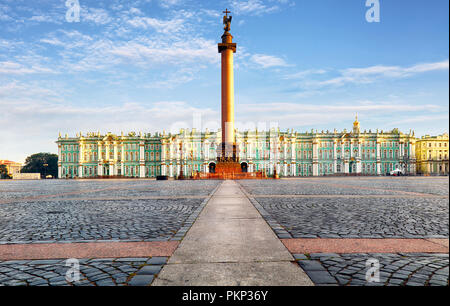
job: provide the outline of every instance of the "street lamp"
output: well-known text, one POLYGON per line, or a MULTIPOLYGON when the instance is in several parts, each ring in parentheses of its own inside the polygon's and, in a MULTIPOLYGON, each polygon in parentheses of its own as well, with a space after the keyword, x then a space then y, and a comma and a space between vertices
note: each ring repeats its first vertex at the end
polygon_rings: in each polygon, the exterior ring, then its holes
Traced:
POLYGON ((179 147, 180 153, 180 172, 179 179, 183 179, 184 178, 183 169, 183 157, 182 146, 182 142, 180 142, 180 149, 179 147))
POLYGON ((48 164, 46 163, 43 164, 44 170, 44 178, 45 180, 47 176, 46 176, 48 164))

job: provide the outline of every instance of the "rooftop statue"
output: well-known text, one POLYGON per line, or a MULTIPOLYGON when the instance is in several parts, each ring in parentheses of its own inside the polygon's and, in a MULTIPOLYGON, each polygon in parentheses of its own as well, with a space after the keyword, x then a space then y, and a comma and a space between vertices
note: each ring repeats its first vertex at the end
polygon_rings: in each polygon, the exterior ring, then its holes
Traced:
POLYGON ((223 23, 225 26, 224 28, 225 32, 229 32, 231 30, 231 26, 232 16, 228 16, 228 14, 231 12, 226 9, 226 11, 222 12, 226 14, 227 15, 223 17, 223 23))

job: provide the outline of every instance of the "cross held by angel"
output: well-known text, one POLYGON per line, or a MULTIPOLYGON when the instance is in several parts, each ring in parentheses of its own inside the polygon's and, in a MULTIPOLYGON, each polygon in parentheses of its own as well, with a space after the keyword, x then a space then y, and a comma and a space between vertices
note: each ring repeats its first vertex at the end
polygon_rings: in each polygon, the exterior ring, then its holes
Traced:
POLYGON ((232 13, 226 9, 227 10, 222 13, 226 14, 223 18, 223 23, 225 26, 224 28, 225 32, 229 32, 231 28, 231 26, 232 16, 228 16, 229 13, 232 13))

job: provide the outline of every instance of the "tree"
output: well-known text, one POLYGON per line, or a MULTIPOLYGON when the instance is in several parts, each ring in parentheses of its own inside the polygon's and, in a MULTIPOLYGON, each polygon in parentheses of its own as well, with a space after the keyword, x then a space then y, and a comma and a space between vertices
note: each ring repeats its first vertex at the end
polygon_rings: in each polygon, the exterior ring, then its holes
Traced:
POLYGON ((25 164, 20 173, 40 173, 42 178, 43 177, 50 175, 56 178, 58 175, 58 155, 49 153, 38 153, 30 156, 26 158, 25 164))
POLYGON ((8 173, 6 165, 0 165, 0 179, 7 179, 11 178, 8 173))

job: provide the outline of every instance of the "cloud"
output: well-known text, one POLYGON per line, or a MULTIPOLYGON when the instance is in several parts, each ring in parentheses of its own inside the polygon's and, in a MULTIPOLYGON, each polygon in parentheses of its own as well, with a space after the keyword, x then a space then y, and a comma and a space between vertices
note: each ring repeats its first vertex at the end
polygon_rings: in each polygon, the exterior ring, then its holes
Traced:
POLYGON ((287 67, 288 65, 284 60, 278 57, 269 55, 261 54, 256 54, 252 56, 251 57, 251 61, 256 64, 262 68, 281 67, 287 67))
POLYGON ((283 78, 288 80, 291 79, 303 79, 313 75, 322 75, 328 72, 324 69, 308 69, 310 70, 306 70, 291 74, 284 76, 283 78))
POLYGON ((100 8, 96 8, 88 7, 83 6, 80 12, 81 21, 85 21, 96 24, 97 25, 104 25, 109 23, 113 20, 112 19, 109 15, 108 11, 104 9, 100 8))
POLYGON ((229 0, 232 9, 232 13, 236 13, 237 15, 241 15, 260 16, 266 14, 273 13, 279 11, 286 6, 294 6, 296 2, 289 0, 229 0))
POLYGON ((265 1, 259 0, 232 0, 231 5, 233 12, 239 15, 255 15, 257 16, 277 11, 280 9, 278 5, 268 5, 265 1))
POLYGON ((170 8, 177 5, 180 5, 182 1, 180 0, 159 0, 159 3, 161 7, 166 8, 170 8))
POLYGON ((2 61, 4 62, 0 62, 0 75, 4 74, 5 75, 23 75, 27 74, 48 73, 54 73, 54 71, 48 68, 35 65, 27 67, 19 63, 11 61, 2 61))
POLYGON ((449 69, 449 59, 439 62, 417 64, 409 67, 391 66, 385 66, 381 65, 362 68, 349 68, 340 71, 340 76, 326 80, 320 81, 312 81, 306 84, 310 87, 314 87, 337 86, 335 87, 343 86, 347 84, 368 84, 379 80, 395 78, 407 78, 422 73, 434 71, 447 70, 449 69))
POLYGON ((184 24, 185 20, 180 18, 173 19, 169 20, 164 20, 148 17, 135 17, 132 19, 128 20, 128 23, 134 27, 139 28, 147 29, 151 28, 157 32, 166 34, 171 33, 178 33, 184 30, 184 24))

